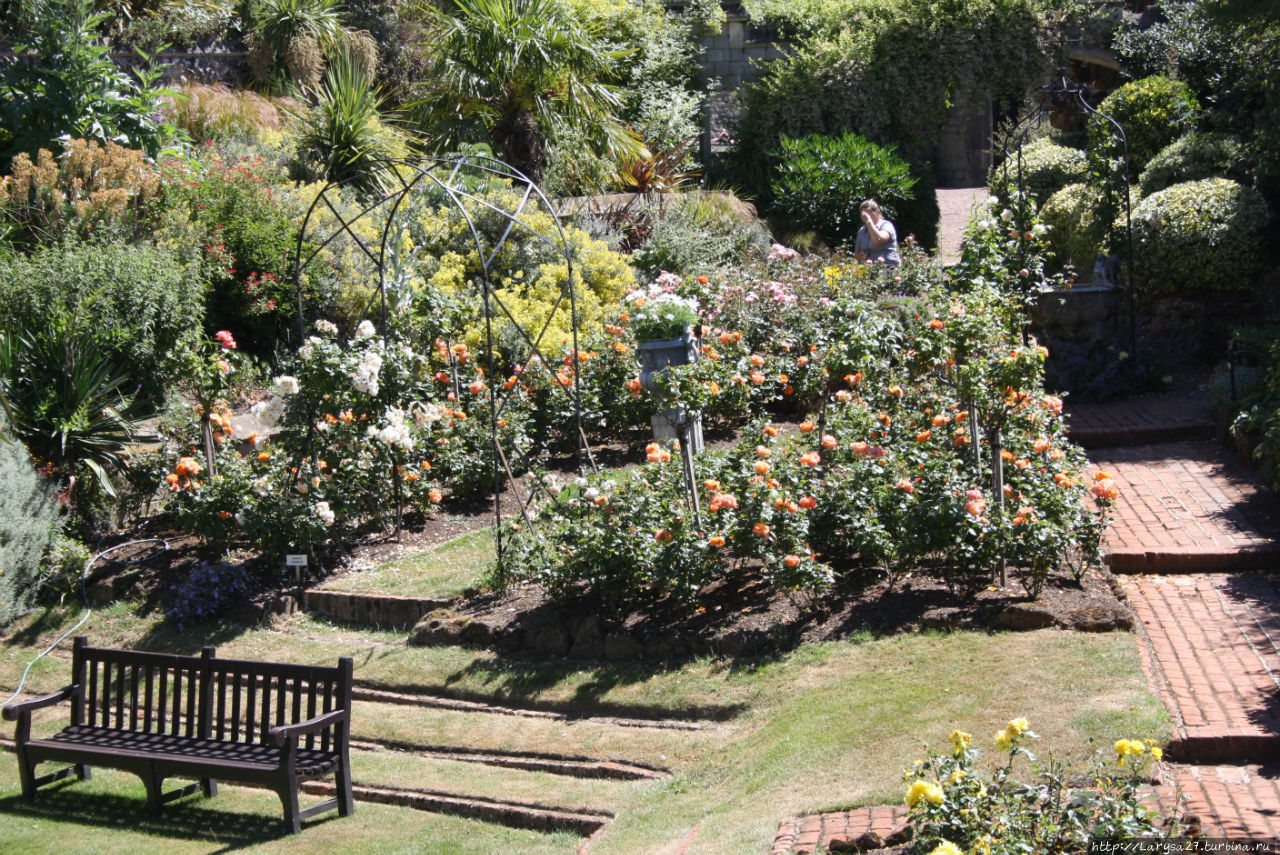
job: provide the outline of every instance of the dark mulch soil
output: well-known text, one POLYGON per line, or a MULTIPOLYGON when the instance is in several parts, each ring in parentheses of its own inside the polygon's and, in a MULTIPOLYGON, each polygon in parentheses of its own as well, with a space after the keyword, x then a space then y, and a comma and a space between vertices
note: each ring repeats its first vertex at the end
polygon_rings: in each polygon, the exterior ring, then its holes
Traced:
POLYGON ((420 643, 463 641, 589 658, 629 659, 644 656, 676 656, 707 653, 762 653, 789 649, 801 643, 843 638, 860 634, 880 635, 929 629, 1034 629, 1053 626, 1090 631, 1107 631, 1132 628, 1132 616, 1113 591, 1108 572, 1091 569, 1079 582, 1067 575, 1053 576, 1034 600, 1016 582, 1002 588, 994 584, 970 597, 954 593, 935 577, 916 575, 897 580, 871 575, 843 579, 832 593, 822 598, 789 597, 770 588, 762 577, 748 570, 708 588, 696 609, 657 603, 622 615, 593 600, 563 603, 549 599, 539 588, 529 587, 460 599, 455 607, 429 616, 420 624, 414 639, 420 643))

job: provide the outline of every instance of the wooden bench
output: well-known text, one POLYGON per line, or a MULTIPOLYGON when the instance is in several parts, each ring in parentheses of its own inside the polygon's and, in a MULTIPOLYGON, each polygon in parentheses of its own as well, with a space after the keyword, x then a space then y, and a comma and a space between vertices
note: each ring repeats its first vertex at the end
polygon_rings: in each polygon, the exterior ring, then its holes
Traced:
POLYGON ((280 796, 288 831, 300 832, 302 820, 336 807, 343 817, 353 809, 349 746, 353 660, 343 657, 336 668, 218 659, 207 646, 199 657, 90 647, 82 635, 74 641, 72 684, 50 695, 5 706, 3 718, 17 721, 15 739, 23 796, 33 800, 39 787, 73 775, 87 780, 94 765, 137 773, 145 784, 150 810, 158 814, 163 804, 199 790, 213 797, 219 780, 268 787, 280 796), (32 712, 66 701, 71 700, 70 724, 50 738, 31 739, 32 712), (337 797, 300 810, 298 804, 299 782, 330 775, 335 775, 337 797), (199 783, 162 793, 162 782, 169 777, 196 779, 199 783), (34 769, 46 760, 73 764, 37 778, 34 769))

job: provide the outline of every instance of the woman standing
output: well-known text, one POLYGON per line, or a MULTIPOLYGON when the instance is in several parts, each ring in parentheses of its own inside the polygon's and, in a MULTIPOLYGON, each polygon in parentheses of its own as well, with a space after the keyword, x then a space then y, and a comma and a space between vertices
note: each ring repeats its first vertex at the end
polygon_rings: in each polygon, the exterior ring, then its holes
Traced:
POLYGON ((887 268, 898 268, 901 263, 896 232, 893 223, 883 217, 877 202, 873 199, 868 199, 861 204, 860 209, 863 225, 856 236, 855 253, 865 254, 869 261, 883 262, 887 268))

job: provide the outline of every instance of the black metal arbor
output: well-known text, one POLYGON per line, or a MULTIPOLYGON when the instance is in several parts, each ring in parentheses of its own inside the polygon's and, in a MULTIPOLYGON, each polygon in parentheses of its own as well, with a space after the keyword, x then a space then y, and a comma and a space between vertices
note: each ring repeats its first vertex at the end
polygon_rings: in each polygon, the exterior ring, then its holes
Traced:
MULTIPOLYGON (((1126 258, 1126 285, 1129 332, 1129 349, 1132 354, 1136 348, 1136 316, 1135 312, 1129 163, 1127 137, 1124 128, 1113 118, 1097 110, 1086 97, 1084 86, 1069 79, 1064 72, 1058 71, 1056 80, 1043 87, 1041 98, 1033 110, 1017 122, 1002 144, 1002 176, 1007 187, 1010 182, 1010 168, 1012 164, 1020 200, 1027 199, 1024 172, 1023 150, 1032 133, 1049 123, 1053 114, 1069 114, 1074 111, 1082 113, 1088 121, 1099 121, 1109 124, 1118 135, 1121 147, 1118 176, 1122 181, 1126 258)), ((1112 196, 1118 191, 1114 181, 1106 181, 1106 208, 1114 210, 1112 196)), ((1016 206, 1019 218, 1026 215, 1022 204, 1016 206)), ((1019 224, 1025 230, 1026 223, 1019 224)))
MULTIPOLYGON (((383 336, 388 338, 388 266, 399 268, 402 224, 397 215, 409 211, 416 196, 429 193, 452 204, 463 216, 480 263, 480 273, 470 281, 482 310, 485 339, 485 379, 490 399, 489 424, 497 557, 502 559, 503 484, 510 486, 509 496, 519 505, 519 513, 532 524, 529 508, 539 494, 533 489, 521 491, 507 451, 503 447, 499 428, 503 413, 520 391, 520 384, 507 385, 495 369, 495 320, 504 318, 528 348, 529 358, 516 372, 517 379, 536 359, 550 365, 543 351, 543 340, 556 319, 569 312, 572 354, 579 354, 579 310, 575 282, 573 253, 552 203, 532 180, 509 165, 490 157, 467 155, 384 161, 377 167, 382 191, 368 193, 368 174, 327 183, 309 207, 298 235, 293 273, 301 340, 306 338, 307 313, 304 304, 303 274, 322 252, 340 239, 349 239, 372 268, 378 286, 360 316, 367 317, 377 312, 383 336), (509 240, 520 232, 544 245, 565 261, 569 273, 553 307, 540 329, 525 329, 502 299, 494 279, 494 263, 509 240), (333 197, 349 186, 366 189, 356 216, 345 216, 333 197), (489 240, 477 222, 478 213, 494 213, 505 223, 498 238, 489 240), (494 203, 486 192, 496 186, 511 187, 519 201, 509 210, 494 203), (544 233, 530 223, 527 215, 540 207, 552 216, 554 233, 544 233), (326 210, 336 224, 321 214, 326 210)), ((582 399, 577 370, 567 391, 572 400, 578 471, 595 465, 582 423, 582 399)), ((396 534, 401 531, 401 484, 393 478, 396 490, 396 534)), ((455 394, 458 390, 458 366, 450 347, 451 376, 455 394)))

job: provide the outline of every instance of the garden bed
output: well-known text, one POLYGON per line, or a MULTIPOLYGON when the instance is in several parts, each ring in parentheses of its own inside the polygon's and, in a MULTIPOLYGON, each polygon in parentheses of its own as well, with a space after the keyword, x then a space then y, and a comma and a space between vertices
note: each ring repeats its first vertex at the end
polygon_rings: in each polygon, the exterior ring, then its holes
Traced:
POLYGON ((923 575, 891 581, 883 578, 848 579, 825 599, 811 603, 776 592, 750 570, 728 578, 708 589, 702 605, 694 612, 670 610, 660 605, 608 618, 595 602, 557 603, 533 585, 456 600, 452 606, 435 610, 419 621, 410 638, 410 644, 466 644, 586 659, 681 658, 702 655, 765 655, 791 649, 802 643, 840 639, 862 634, 885 635, 929 629, 993 629, 1020 630, 1056 627, 1088 631, 1131 630, 1132 614, 1114 595, 1106 571, 1092 570, 1078 582, 1066 574, 1051 576, 1039 598, 1029 598, 1020 588, 992 586, 970 598, 951 592, 938 579, 923 575))

